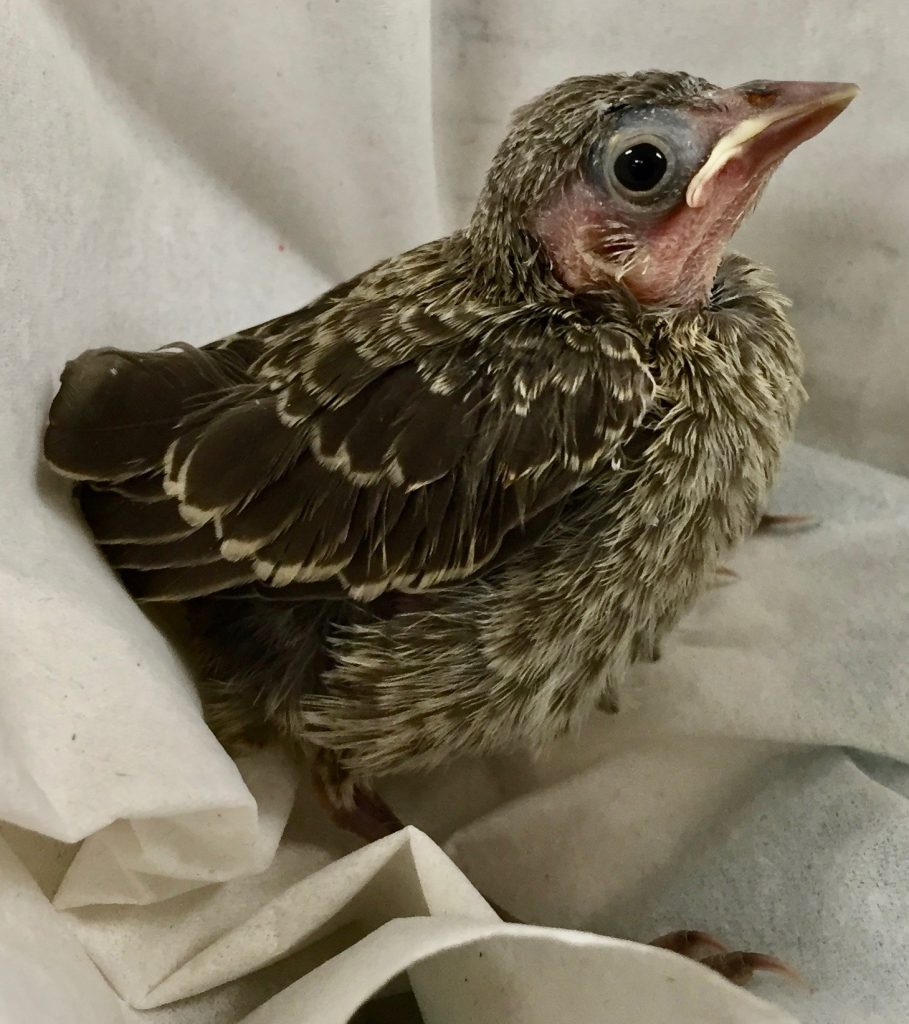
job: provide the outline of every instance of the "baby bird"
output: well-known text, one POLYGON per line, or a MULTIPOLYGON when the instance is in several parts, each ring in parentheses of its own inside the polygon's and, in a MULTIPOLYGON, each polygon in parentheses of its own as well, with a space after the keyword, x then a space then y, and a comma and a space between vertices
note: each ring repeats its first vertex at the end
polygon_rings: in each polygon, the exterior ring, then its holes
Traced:
POLYGON ((516 112, 467 228, 382 262, 297 310, 199 349, 177 343, 144 355, 110 348, 90 350, 68 364, 50 412, 44 451, 53 468, 77 481, 81 508, 106 558, 138 601, 184 603, 198 645, 200 687, 209 722, 228 747, 281 737, 312 757, 323 793, 337 821, 371 839, 400 825, 369 785, 385 772, 424 768, 458 755, 540 745, 580 725, 596 707, 616 710, 626 669, 649 655, 716 569, 721 553, 753 531, 802 398, 800 353, 779 294, 762 267, 723 250, 785 155, 841 114, 858 90, 849 84, 757 81, 724 90, 690 74, 649 72, 569 78, 516 112))

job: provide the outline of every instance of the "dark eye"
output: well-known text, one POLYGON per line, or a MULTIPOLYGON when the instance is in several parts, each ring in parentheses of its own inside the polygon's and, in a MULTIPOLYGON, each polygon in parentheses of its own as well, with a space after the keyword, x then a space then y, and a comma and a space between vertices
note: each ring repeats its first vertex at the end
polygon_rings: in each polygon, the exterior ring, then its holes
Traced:
POLYGON ((617 182, 630 192, 639 193, 649 192, 656 187, 666 174, 667 168, 667 159, 663 152, 653 144, 648 142, 641 142, 626 149, 617 156, 613 165, 613 173, 617 182))

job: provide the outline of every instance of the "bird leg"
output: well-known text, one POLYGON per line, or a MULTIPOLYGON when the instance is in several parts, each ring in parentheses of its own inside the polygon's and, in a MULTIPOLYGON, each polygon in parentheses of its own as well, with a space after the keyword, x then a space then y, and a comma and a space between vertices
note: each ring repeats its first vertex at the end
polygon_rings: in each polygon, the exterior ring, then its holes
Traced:
MULTIPOLYGON (((328 751, 319 751, 313 766, 313 779, 321 802, 337 826, 369 842, 386 837, 404 828, 404 824, 381 797, 372 789, 357 781, 339 765, 335 757, 328 751)), ((799 975, 785 964, 769 955, 745 951, 731 951, 710 934, 696 930, 679 930, 661 936, 649 943, 691 959, 720 974, 736 985, 744 986, 750 981, 755 971, 762 970, 776 972, 801 981, 799 975), (706 950, 712 950, 706 955, 698 956, 706 950)), ((503 921, 511 923, 525 923, 490 899, 483 896, 503 921)))

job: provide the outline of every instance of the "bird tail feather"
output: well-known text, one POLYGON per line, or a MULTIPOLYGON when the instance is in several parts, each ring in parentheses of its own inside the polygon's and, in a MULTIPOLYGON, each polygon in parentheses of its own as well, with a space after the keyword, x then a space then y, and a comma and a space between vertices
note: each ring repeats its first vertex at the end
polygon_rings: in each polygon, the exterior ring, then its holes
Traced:
POLYGON ((248 380, 248 367, 262 348, 259 340, 240 337, 200 349, 181 343, 143 354, 112 348, 91 349, 67 363, 61 378, 61 385, 50 410, 44 445, 45 458, 57 472, 77 480, 118 484, 138 478, 133 490, 156 492, 147 482, 147 474, 158 472, 177 425, 195 407, 248 380))
POLYGON ((198 349, 181 343, 143 354, 106 347, 87 351, 66 365, 60 387, 51 407, 44 442, 45 457, 56 471, 76 481, 76 496, 86 521, 105 555, 136 599, 177 601, 251 581, 251 568, 223 561, 214 531, 187 523, 163 486, 164 459, 182 423, 232 390, 250 383, 249 367, 262 352, 261 340, 240 334, 198 349))

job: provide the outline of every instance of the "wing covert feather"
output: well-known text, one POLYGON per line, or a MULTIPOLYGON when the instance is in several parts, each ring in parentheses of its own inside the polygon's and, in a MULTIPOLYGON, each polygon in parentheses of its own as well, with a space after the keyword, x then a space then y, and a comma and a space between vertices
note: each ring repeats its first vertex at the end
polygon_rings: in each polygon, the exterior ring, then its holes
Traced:
POLYGON ((520 534, 537 536, 560 511, 563 499, 605 464, 640 421, 653 395, 653 382, 630 332, 592 317, 585 307, 435 310, 395 298, 357 298, 356 294, 323 312, 301 336, 289 331, 253 365, 254 384, 235 405, 225 404, 202 422, 189 423, 168 454, 164 485, 189 523, 215 530, 225 560, 249 562, 256 579, 274 588, 336 580, 342 591, 367 600, 389 589, 423 589, 471 577, 493 561, 503 546, 517 551, 520 534))
POLYGON ((655 391, 639 335, 620 310, 580 297, 547 303, 487 306, 471 301, 440 270, 439 252, 426 248, 338 287, 306 307, 197 350, 181 345, 142 355, 110 349, 86 353, 68 367, 52 411, 46 444, 49 459, 63 472, 83 481, 79 497, 96 537, 138 598, 168 601, 250 585, 300 596, 331 593, 369 600, 387 590, 423 590, 472 577, 536 540, 557 520, 567 497, 610 463, 641 422, 655 391), (423 283, 418 291, 391 287, 410 272, 423 283))

